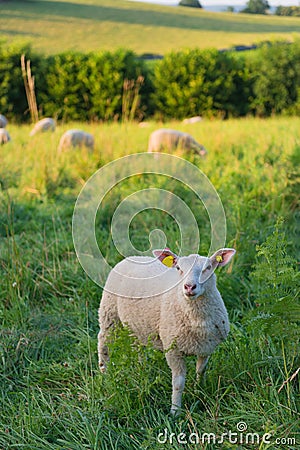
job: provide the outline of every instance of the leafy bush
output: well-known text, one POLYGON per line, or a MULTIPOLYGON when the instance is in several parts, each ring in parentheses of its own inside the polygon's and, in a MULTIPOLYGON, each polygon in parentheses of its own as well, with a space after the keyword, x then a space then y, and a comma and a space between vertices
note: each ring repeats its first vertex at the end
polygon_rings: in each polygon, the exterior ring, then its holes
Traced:
POLYGON ((281 6, 281 5, 277 7, 275 11, 275 14, 281 16, 294 16, 299 17, 300 15, 300 6, 281 6))
POLYGON ((9 118, 18 121, 23 121, 28 119, 29 115, 25 91, 22 76, 20 59, 22 54, 25 54, 31 62, 33 67, 39 67, 41 63, 41 59, 38 55, 33 54, 29 46, 12 46, 8 47, 4 46, 0 46, 0 102, 1 114, 3 114, 9 118))
POLYGON ((194 7, 198 8, 202 8, 201 4, 200 3, 198 0, 182 0, 179 2, 179 6, 194 7))
POLYGON ((200 115, 225 117, 242 115, 247 112, 248 85, 244 67, 243 60, 235 58, 230 53, 221 53, 216 50, 187 50, 166 55, 164 59, 155 66, 153 83, 154 87, 153 101, 155 105, 157 115, 181 119, 188 116, 200 115))
POLYGON ((80 74, 85 70, 87 63, 87 55, 69 52, 63 54, 52 56, 48 58, 45 76, 45 83, 42 91, 37 90, 37 95, 38 103, 42 106, 43 112, 46 116, 54 116, 64 119, 83 120, 87 120, 87 111, 89 107, 89 98, 83 82, 80 78, 80 74))
MULTIPOLYGON (((45 115, 56 116, 64 120, 109 120, 121 117, 123 89, 125 80, 135 80, 140 76, 146 78, 144 64, 130 51, 120 50, 113 53, 107 52, 85 54, 70 52, 49 57, 45 77, 45 88, 39 99, 43 107, 45 115)), ((141 94, 143 97, 149 88, 148 79, 141 88, 141 94)))
POLYGON ((141 118, 147 109, 147 101, 151 88, 150 79, 146 75, 146 68, 144 62, 138 59, 132 51, 120 50, 113 52, 94 53, 86 54, 69 52, 47 57, 34 54, 28 46, 10 47, 0 46, 0 103, 1 113, 16 121, 25 121, 29 119, 28 108, 22 76, 20 62, 21 55, 25 54, 27 61, 31 60, 31 70, 35 80, 35 87, 38 106, 41 115, 54 117, 64 120, 108 120, 121 118, 124 108, 123 95, 135 102, 134 113, 141 118), (139 92, 135 92, 135 96, 139 95, 139 102, 125 91, 131 86, 135 86, 136 79, 143 80, 139 87, 139 92))
POLYGON ((267 116, 284 112, 289 113, 295 113, 300 104, 300 42, 291 44, 283 43, 276 43, 271 46, 265 45, 260 49, 258 58, 250 62, 250 71, 253 77, 253 99, 251 103, 252 110, 259 116, 267 116))
POLYGON ((266 14, 268 9, 270 8, 270 6, 267 0, 249 0, 246 5, 246 8, 241 11, 242 13, 255 14, 266 14))

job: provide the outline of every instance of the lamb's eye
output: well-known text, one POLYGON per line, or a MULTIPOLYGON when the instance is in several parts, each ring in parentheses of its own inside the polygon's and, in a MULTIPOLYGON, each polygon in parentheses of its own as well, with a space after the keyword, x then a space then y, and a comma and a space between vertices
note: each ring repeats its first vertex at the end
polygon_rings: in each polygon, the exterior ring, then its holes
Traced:
POLYGON ((179 272, 181 270, 179 266, 177 264, 176 268, 179 272))
POLYGON ((205 267, 204 271, 209 270, 211 270, 211 265, 207 265, 209 266, 205 267))

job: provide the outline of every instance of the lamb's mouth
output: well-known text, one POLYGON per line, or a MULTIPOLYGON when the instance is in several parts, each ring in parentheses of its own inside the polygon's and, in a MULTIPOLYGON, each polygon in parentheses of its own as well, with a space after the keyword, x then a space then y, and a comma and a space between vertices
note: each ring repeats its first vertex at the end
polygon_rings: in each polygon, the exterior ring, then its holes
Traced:
POLYGON ((199 296, 200 298, 200 294, 197 293, 193 294, 184 293, 185 298, 188 300, 194 300, 198 298, 199 296))

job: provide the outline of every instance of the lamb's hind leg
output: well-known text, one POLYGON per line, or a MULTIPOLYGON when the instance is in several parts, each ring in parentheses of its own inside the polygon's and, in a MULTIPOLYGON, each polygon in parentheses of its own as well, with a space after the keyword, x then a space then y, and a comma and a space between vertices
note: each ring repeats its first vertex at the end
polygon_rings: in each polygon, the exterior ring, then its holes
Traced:
POLYGON ((197 380, 204 376, 205 370, 209 357, 198 356, 196 364, 196 374, 197 380))
POLYGON ((109 330, 102 330, 102 328, 98 334, 98 362, 100 370, 103 374, 106 370, 108 361, 109 361, 108 347, 107 347, 106 343, 109 332, 109 330))
POLYGON ((103 374, 106 370, 109 359, 109 355, 108 351, 107 342, 109 336, 115 324, 119 321, 117 311, 116 304, 112 303, 106 298, 104 293, 100 306, 99 311, 99 321, 100 331, 98 334, 98 362, 100 370, 103 374))
POLYGON ((184 389, 186 376, 186 366, 184 358, 178 351, 174 350, 167 351, 166 358, 167 362, 172 372, 172 399, 171 414, 175 415, 181 407, 182 395, 184 389))

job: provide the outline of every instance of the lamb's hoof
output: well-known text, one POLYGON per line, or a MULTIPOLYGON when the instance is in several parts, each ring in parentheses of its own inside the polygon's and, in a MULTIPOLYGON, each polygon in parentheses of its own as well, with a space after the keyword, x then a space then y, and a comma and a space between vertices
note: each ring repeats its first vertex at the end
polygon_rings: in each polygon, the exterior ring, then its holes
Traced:
POLYGON ((199 386, 204 387, 205 387, 207 379, 206 372, 205 373, 197 374, 196 378, 196 382, 199 386))
POLYGON ((99 367, 101 373, 105 373, 106 372, 106 368, 105 364, 101 363, 100 362, 99 367))
POLYGON ((180 407, 176 406, 172 406, 171 411, 170 409, 170 414, 175 418, 179 417, 180 416, 182 411, 180 407))

